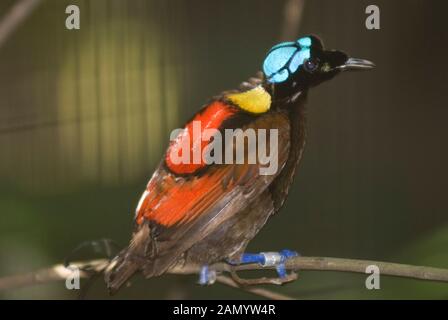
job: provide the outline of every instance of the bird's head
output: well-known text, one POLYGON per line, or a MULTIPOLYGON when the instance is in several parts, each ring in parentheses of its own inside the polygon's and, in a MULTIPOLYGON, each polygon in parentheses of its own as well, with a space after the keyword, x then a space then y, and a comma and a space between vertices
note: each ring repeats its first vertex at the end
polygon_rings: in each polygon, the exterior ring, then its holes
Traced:
POLYGON ((263 64, 263 71, 268 83, 275 87, 276 92, 284 96, 294 95, 301 91, 330 79, 341 72, 346 71, 367 70, 372 69, 375 65, 368 60, 352 58, 342 51, 330 50, 326 50, 318 37, 309 35, 301 38, 294 42, 285 42, 278 44, 271 48, 266 57, 263 64))

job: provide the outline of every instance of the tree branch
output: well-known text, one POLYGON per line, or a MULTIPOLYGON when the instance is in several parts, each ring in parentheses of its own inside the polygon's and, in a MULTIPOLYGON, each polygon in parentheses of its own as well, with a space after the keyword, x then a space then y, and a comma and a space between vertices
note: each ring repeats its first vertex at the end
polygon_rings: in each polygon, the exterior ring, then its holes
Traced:
MULTIPOLYGON (((0 291, 20 288, 64 280, 73 275, 73 269, 66 268, 62 263, 51 267, 24 274, 9 276, 0 278, 0 291)), ((291 297, 262 288, 247 287, 243 288, 231 278, 223 275, 218 275, 216 279, 217 282, 234 288, 241 289, 255 295, 274 300, 293 300, 291 297)), ((109 262, 109 260, 103 259, 88 261, 69 264, 71 267, 75 267, 81 270, 87 267, 91 270, 97 272, 102 272, 109 262)), ((178 269, 171 272, 175 274, 194 274, 200 271, 198 268, 191 268, 187 267, 183 270, 178 269)), ((88 272, 80 271, 80 278, 87 278, 91 276, 88 272)))
POLYGON ((42 0, 21 0, 16 2, 7 14, 3 18, 0 22, 0 47, 4 44, 9 37, 17 28, 20 24, 26 20, 26 19, 33 11, 42 0))
POLYGON ((299 29, 304 8, 305 0, 288 0, 285 4, 284 8, 283 19, 284 22, 282 27, 281 36, 281 41, 291 41, 297 38, 299 33, 299 29))
MULTIPOLYGON (((448 269, 437 268, 376 261, 320 257, 296 257, 288 260, 285 265, 286 269, 293 270, 332 271, 358 273, 365 274, 367 266, 374 265, 378 267, 381 275, 395 276, 399 277, 442 282, 448 282, 448 269)), ((20 275, 16 275, 0 278, 0 291, 12 289, 63 280, 72 275, 73 269, 67 268, 60 264, 52 267, 20 275)), ((234 266, 224 263, 218 263, 209 267, 219 272, 216 281, 225 285, 241 289, 256 295, 271 299, 293 299, 283 294, 276 293, 266 289, 256 287, 242 286, 230 277, 223 275, 223 273, 230 273, 238 271, 243 271, 273 269, 275 267, 266 267, 256 264, 250 264, 234 266)), ((82 270, 86 268, 95 272, 102 272, 109 262, 108 260, 102 259, 76 263, 73 263, 69 266, 79 268, 81 277, 85 278, 90 276, 91 274, 82 270)), ((168 273, 181 275, 192 274, 198 274, 200 269, 198 266, 185 266, 172 268, 168 273)))
MULTIPOLYGON (((305 257, 301 256, 288 259, 285 265, 286 269, 291 270, 326 271, 332 271, 358 273, 366 274, 366 268, 372 264, 378 267, 381 275, 384 275, 432 281, 448 282, 448 269, 436 268, 424 266, 418 266, 378 261, 350 259, 322 257, 305 257)), ((256 264, 248 264, 233 266, 222 263, 210 266, 217 271, 230 272, 233 270, 238 271, 275 269, 275 267, 266 267, 256 264)), ((172 269, 171 273, 198 273, 200 269, 188 268, 172 269)))

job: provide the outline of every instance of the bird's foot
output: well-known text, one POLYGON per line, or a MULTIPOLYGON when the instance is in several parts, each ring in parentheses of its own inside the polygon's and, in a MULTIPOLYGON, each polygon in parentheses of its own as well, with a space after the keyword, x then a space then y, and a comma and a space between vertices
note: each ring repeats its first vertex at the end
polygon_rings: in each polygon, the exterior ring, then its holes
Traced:
POLYGON ((213 284, 216 280, 217 274, 216 275, 216 270, 210 269, 208 265, 203 265, 200 270, 199 275, 199 279, 198 283, 201 285, 209 285, 213 284))
POLYGON ((275 267, 278 277, 274 278, 269 278, 265 277, 254 279, 243 279, 238 276, 235 269, 231 270, 232 277, 235 281, 242 285, 269 284, 274 284, 279 285, 296 280, 298 275, 293 271, 287 274, 285 263, 289 259, 300 255, 296 251, 285 249, 278 252, 262 252, 257 254, 247 253, 242 254, 239 261, 230 261, 228 262, 234 266, 256 263, 264 267, 275 267))

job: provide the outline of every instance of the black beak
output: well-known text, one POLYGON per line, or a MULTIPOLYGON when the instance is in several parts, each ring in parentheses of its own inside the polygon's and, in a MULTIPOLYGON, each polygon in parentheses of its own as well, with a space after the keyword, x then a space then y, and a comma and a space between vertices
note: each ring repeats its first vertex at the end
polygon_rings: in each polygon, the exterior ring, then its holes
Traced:
POLYGON ((367 70, 373 69, 376 65, 372 62, 364 59, 352 58, 348 58, 345 63, 335 68, 342 71, 345 71, 367 70))

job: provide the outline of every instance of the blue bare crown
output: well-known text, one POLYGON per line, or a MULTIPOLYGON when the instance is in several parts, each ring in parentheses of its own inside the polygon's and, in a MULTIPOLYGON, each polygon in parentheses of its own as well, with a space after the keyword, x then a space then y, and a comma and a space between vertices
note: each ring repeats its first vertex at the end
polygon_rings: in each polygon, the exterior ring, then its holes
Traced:
POLYGON ((309 59, 311 55, 311 51, 312 39, 309 37, 303 37, 294 42, 285 42, 278 44, 270 49, 267 56, 264 61, 263 66, 263 70, 269 82, 274 83, 280 83, 286 81, 291 75, 297 71, 299 67, 303 64, 305 60, 309 59))

